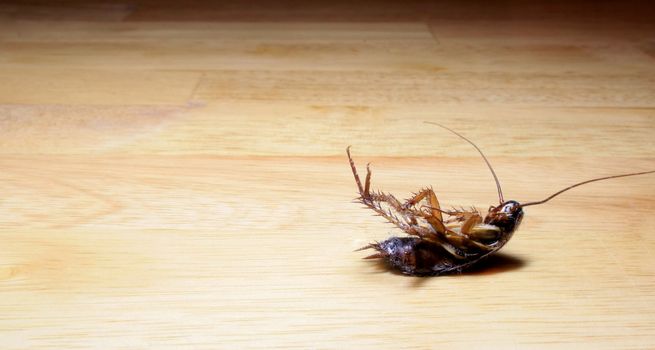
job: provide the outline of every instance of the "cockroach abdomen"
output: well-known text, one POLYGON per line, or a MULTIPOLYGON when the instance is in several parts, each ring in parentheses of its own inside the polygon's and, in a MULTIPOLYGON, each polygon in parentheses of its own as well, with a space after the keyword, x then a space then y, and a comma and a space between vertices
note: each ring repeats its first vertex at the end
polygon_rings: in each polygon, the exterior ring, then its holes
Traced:
POLYGON ((380 252, 380 257, 391 267, 398 270, 404 274, 418 276, 422 276, 437 275, 457 270, 458 263, 441 245, 415 237, 393 237, 389 239, 375 244, 374 248, 380 252))

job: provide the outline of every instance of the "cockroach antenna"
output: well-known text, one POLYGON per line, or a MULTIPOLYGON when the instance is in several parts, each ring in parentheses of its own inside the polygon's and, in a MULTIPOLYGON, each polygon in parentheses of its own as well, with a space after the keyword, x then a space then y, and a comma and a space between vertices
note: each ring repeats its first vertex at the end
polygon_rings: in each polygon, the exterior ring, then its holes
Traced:
POLYGON ((425 121, 426 125, 427 124, 435 125, 447 130, 461 138, 473 146, 477 150, 484 160, 492 174, 496 184, 500 203, 504 203, 504 197, 503 199, 502 189, 498 178, 493 168, 487 158, 479 147, 473 142, 464 136, 457 132, 441 124, 435 122, 425 121))
POLYGON ((520 204, 521 207, 543 204, 549 201, 555 197, 569 190, 582 185, 598 181, 617 178, 633 176, 655 173, 655 169, 651 171, 637 172, 633 173, 623 174, 596 178, 577 183, 573 185, 567 187, 561 190, 542 200, 520 204))

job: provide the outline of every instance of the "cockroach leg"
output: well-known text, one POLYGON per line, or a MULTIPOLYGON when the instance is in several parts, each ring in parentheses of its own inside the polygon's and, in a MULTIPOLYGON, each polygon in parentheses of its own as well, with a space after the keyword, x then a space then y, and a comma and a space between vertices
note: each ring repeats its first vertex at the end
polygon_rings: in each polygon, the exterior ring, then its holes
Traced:
POLYGON ((379 249, 379 243, 377 242, 373 243, 371 243, 367 245, 360 248, 354 250, 355 252, 360 251, 366 250, 369 249, 379 249))
POLYGON ((389 221, 409 234, 420 237, 424 239, 436 242, 440 240, 436 232, 426 227, 420 226, 416 217, 418 216, 423 217, 423 214, 417 211, 407 210, 403 210, 401 204, 394 196, 380 192, 375 193, 371 193, 368 200, 361 200, 360 198, 361 203, 373 210, 379 215, 385 218, 389 221), (390 207, 386 211, 380 203, 385 203, 390 207))
POLYGON ((363 198, 365 192, 358 174, 356 168, 355 164, 351 156, 350 150, 351 146, 348 146, 346 150, 349 160, 350 165, 357 185, 360 194, 363 198))
POLYGON ((367 163, 366 167, 367 171, 367 173, 365 181, 364 196, 369 196, 370 194, 370 186, 372 173, 370 169, 370 163, 367 163))
POLYGON ((467 220, 463 223, 460 230, 462 234, 468 236, 472 228, 476 225, 480 224, 482 221, 482 217, 476 213, 470 213, 473 214, 469 216, 467 220))
POLYGON ((414 215, 419 216, 426 220, 435 231, 436 232, 442 234, 448 230, 444 225, 439 203, 435 193, 431 188, 427 188, 420 191, 406 201, 398 210, 404 212, 408 211, 414 213, 414 215), (428 206, 422 206, 419 210, 414 209, 416 205, 425 199, 428 203, 428 206), (426 213, 421 210, 426 207, 429 207, 430 212, 426 213))
POLYGON ((427 198, 430 209, 430 214, 426 219, 428 222, 437 232, 444 233, 448 231, 443 222, 443 217, 440 209, 440 205, 436 195, 431 188, 427 190, 427 198))
POLYGON ((357 249, 354 251, 361 251, 369 249, 373 249, 377 251, 378 252, 373 254, 365 257, 362 259, 373 259, 386 258, 388 255, 381 246, 379 242, 375 242, 367 245, 363 247, 357 249))
POLYGON ((493 248, 482 243, 478 242, 467 235, 460 232, 454 231, 450 231, 445 237, 448 242, 458 247, 464 247, 469 250, 480 252, 481 251, 489 251, 493 248))
POLYGON ((363 258, 362 259, 370 260, 371 259, 378 259, 385 258, 389 255, 382 253, 377 253, 370 255, 363 258))
POLYGON ((428 192, 431 190, 427 189, 423 189, 408 199, 406 201, 402 206, 403 209, 408 209, 414 206, 424 199, 428 194, 428 192))
MULTIPOLYGON (((392 195, 381 192, 370 192, 371 171, 369 165, 367 165, 367 174, 364 187, 363 187, 354 162, 350 153, 350 147, 348 147, 347 152, 353 175, 357 184, 360 196, 357 200, 358 201, 407 233, 431 241, 436 242, 443 241, 437 235, 437 227, 442 227, 445 231, 445 226, 435 218, 431 218, 412 206, 408 207, 403 206, 398 199, 392 195), (420 226, 417 217, 420 217, 432 222, 433 230, 420 226), (383 208, 383 202, 387 207, 383 208)), ((431 203, 437 200, 435 195, 431 203)))
POLYGON ((442 232, 446 229, 443 226, 443 219, 441 211, 439 202, 435 193, 432 188, 427 188, 420 191, 412 197, 410 198, 403 204, 401 209, 406 210, 410 210, 419 203, 423 200, 426 199, 428 203, 428 207, 430 211, 430 216, 438 220, 441 225, 437 224, 436 226, 442 226, 440 227, 435 227, 435 230, 442 232))

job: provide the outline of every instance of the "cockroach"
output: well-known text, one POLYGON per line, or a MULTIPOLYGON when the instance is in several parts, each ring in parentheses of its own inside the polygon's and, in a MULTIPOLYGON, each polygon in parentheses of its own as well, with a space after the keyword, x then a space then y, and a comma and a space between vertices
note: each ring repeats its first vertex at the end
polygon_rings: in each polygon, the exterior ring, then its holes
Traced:
POLYGON ((374 249, 375 253, 363 259, 381 259, 390 267, 406 275, 419 276, 430 276, 461 272, 501 249, 510 239, 521 223, 524 214, 523 207, 543 204, 563 193, 576 187, 593 182, 624 177, 655 173, 655 170, 600 177, 580 182, 567 187, 539 201, 521 203, 514 200, 504 200, 501 186, 497 176, 488 159, 476 144, 461 134, 439 123, 425 122, 448 130, 473 146, 483 158, 495 181, 500 205, 490 206, 484 219, 478 210, 472 207, 468 210, 463 208, 447 210, 442 209, 433 188, 424 188, 402 203, 395 196, 379 191, 371 191, 371 174, 370 163, 366 166, 367 172, 363 186, 351 155, 349 146, 346 151, 359 194, 356 200, 404 231, 409 237, 392 237, 384 241, 371 243, 357 250, 374 249))

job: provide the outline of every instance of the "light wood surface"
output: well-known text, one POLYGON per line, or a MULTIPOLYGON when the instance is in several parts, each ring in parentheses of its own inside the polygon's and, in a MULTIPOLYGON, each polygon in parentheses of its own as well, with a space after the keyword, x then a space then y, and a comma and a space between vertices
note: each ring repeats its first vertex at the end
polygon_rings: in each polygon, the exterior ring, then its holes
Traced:
POLYGON ((578 188, 542 206, 528 207, 523 225, 502 253, 464 274, 423 279, 401 276, 362 258, 354 248, 401 233, 352 202, 356 189, 343 151, 349 144, 360 167, 372 161, 374 186, 403 198, 423 186, 432 185, 444 205, 487 207, 496 202, 495 186, 483 162, 468 144, 422 121, 438 121, 460 131, 478 143, 494 164, 507 196, 523 202, 540 199, 571 183, 597 176, 655 169, 655 27, 641 3, 508 2, 499 7, 481 2, 387 2, 298 4, 261 1, 245 6, 236 2, 179 4, 175 2, 37 2, 0 3, 0 341, 3 349, 162 348, 441 348, 655 348, 655 175, 620 179, 578 188))

